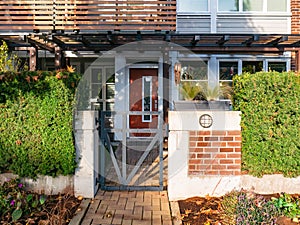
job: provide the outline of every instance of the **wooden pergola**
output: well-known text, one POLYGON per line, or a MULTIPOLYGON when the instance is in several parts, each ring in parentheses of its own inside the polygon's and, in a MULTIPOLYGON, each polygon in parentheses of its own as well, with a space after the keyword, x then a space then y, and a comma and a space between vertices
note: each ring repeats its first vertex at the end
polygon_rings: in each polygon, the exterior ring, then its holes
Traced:
POLYGON ((130 31, 132 32, 111 32, 83 33, 78 31, 69 33, 60 32, 54 33, 32 33, 24 36, 16 35, 0 35, 0 40, 6 41, 11 50, 30 51, 30 68, 34 70, 38 55, 37 53, 39 49, 46 50, 55 54, 55 67, 60 68, 64 65, 63 60, 63 51, 87 51, 100 52, 107 51, 126 44, 138 41, 150 41, 148 46, 150 50, 155 48, 156 41, 163 41, 173 43, 180 47, 184 47, 196 53, 201 53, 208 54, 212 53, 217 54, 228 53, 243 54, 272 53, 280 54, 286 51, 291 51, 297 53, 296 62, 296 70, 300 72, 300 35, 288 34, 290 35, 270 34, 180 34, 168 31, 154 32, 130 31), (150 44, 153 40, 153 45, 150 44))

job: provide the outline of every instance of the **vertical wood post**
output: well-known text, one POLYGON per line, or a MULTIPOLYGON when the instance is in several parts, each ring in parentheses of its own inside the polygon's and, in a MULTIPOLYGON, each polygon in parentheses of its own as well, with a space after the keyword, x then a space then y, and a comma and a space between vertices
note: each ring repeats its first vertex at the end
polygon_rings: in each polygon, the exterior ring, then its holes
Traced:
POLYGON ((295 71, 300 72, 300 49, 297 49, 299 50, 295 52, 296 54, 295 67, 295 71))
POLYGON ((32 46, 29 50, 29 69, 30 71, 34 71, 37 70, 37 64, 38 52, 37 48, 33 47, 32 46))

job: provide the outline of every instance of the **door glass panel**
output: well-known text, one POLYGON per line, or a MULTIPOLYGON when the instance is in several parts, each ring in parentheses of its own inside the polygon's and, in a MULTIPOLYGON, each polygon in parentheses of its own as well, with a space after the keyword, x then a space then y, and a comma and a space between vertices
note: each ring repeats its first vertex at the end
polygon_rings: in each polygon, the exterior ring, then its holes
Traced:
POLYGON ((218 0, 218 11, 239 11, 239 0, 218 0))
POLYGON ((102 69, 98 68, 94 68, 93 70, 92 68, 92 83, 101 83, 102 79, 102 69))
POLYGON ((243 0, 243 11, 262 11, 263 9, 263 0, 243 0))
POLYGON ((243 61, 242 64, 243 65, 242 68, 242 72, 244 73, 248 73, 253 74, 257 72, 259 72, 263 70, 263 62, 261 61, 243 61))
POLYGON ((114 99, 115 89, 115 85, 113 84, 106 84, 106 99, 114 99))
POLYGON ((208 0, 179 0, 178 2, 177 0, 178 10, 180 12, 199 12, 208 11, 208 0))
MULTIPOLYGON (((152 77, 150 76, 143 76, 143 82, 142 105, 142 111, 145 112, 150 112, 152 108, 152 77)), ((151 115, 143 115, 143 122, 151 122, 151 115)))
POLYGON ((102 98, 102 97, 100 93, 102 84, 102 69, 100 68, 92 68, 91 71, 91 85, 92 89, 91 94, 91 98, 96 98, 100 97, 101 100, 102 98))
POLYGON ((287 10, 287 0, 267 0, 267 10, 269 11, 286 12, 287 10))
POLYGON ((273 71, 282 72, 286 71, 286 62, 270 62, 269 61, 268 66, 269 71, 273 71))

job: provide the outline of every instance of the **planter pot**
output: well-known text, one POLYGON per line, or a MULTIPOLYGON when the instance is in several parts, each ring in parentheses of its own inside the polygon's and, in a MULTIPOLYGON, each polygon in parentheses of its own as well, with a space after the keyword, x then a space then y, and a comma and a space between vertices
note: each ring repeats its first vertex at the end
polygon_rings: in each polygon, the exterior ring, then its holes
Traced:
POLYGON ((209 111, 227 111, 231 110, 231 102, 228 100, 218 100, 214 101, 175 101, 174 104, 174 110, 177 111, 191 111, 195 110, 200 111, 198 110, 209 111))

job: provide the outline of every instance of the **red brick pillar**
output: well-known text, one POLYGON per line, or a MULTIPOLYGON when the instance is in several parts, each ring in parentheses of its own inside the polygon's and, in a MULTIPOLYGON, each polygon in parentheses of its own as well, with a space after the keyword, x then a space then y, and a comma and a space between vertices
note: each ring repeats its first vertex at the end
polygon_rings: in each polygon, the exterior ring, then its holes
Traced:
POLYGON ((291 22, 291 33, 294 34, 300 34, 300 0, 291 0, 291 11, 292 15, 291 22))

